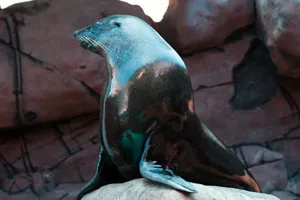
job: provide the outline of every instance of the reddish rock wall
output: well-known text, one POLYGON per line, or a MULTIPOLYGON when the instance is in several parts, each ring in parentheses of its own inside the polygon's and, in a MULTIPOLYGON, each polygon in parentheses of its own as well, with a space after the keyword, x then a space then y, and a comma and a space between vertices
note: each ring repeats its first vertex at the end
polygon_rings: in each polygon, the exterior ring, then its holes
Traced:
POLYGON ((300 194, 300 161, 298 157, 300 150, 300 123, 297 105, 300 101, 300 94, 298 66, 300 53, 298 39, 299 27, 298 22, 300 3, 291 0, 287 0, 284 4, 276 0, 257 0, 255 5, 251 0, 232 1, 229 5, 226 1, 207 0, 197 4, 198 0, 188 0, 184 6, 180 0, 172 0, 164 19, 159 23, 153 23, 149 17, 145 16, 140 7, 113 0, 63 1, 39 1, 17 5, 5 10, 0 10, 0 93, 0 126, 2 130, 0 134, 0 199, 12 200, 17 199, 32 200, 38 197, 43 200, 73 199, 81 186, 93 176, 99 147, 99 125, 97 109, 101 86, 106 75, 103 59, 82 49, 72 35, 74 30, 81 28, 107 15, 116 14, 130 14, 140 17, 155 27, 170 44, 180 53, 188 68, 194 90, 196 113, 209 127, 216 134, 232 147, 240 158, 250 169, 260 184, 264 192, 273 194, 285 200, 297 199, 295 195, 300 194), (261 40, 268 50, 257 49, 249 57, 249 50, 256 35, 260 36, 261 40), (233 96, 242 97, 239 104, 251 103, 251 109, 235 109, 232 102, 233 96), (275 74, 265 66, 271 66, 270 62, 274 62, 276 66, 275 74), (267 101, 258 105, 255 98, 262 98, 267 101), (3 130, 18 127, 18 130, 3 130), (271 60, 260 59, 261 56, 271 60), (251 62, 246 60, 251 56, 251 62), (24 124, 30 126, 21 128, 24 124), (192 8, 196 9, 188 12, 192 8))

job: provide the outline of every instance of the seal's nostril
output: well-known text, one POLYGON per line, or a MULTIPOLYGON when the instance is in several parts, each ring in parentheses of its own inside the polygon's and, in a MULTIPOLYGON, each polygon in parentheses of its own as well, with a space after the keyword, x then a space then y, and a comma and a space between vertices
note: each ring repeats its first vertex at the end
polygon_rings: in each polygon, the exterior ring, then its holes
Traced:
POLYGON ((74 31, 73 35, 74 33, 74 37, 76 37, 79 32, 79 30, 75 30, 77 31, 74 31))

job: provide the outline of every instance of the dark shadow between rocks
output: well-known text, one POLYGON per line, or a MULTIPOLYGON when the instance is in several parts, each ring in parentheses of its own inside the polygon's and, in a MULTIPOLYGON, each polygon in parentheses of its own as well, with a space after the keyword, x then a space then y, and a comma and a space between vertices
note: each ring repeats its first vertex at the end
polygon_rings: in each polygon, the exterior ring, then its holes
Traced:
POLYGON ((258 38, 254 38, 251 42, 250 46, 243 59, 233 70, 234 94, 230 101, 231 106, 235 110, 252 110, 261 107, 270 101, 275 95, 278 89, 292 111, 295 111, 300 120, 300 110, 298 104, 289 90, 289 84, 285 84, 288 80, 292 80, 295 84, 299 83, 300 79, 291 77, 285 77, 277 74, 277 67, 273 61, 269 51, 262 41, 258 38))
POLYGON ((234 95, 230 101, 231 105, 234 110, 251 110, 260 107, 269 102, 276 93, 278 88, 277 71, 277 67, 272 60, 268 50, 260 39, 254 38, 251 42, 250 47, 245 55, 243 59, 233 70, 234 95))
POLYGON ((225 38, 224 43, 225 44, 233 43, 247 38, 251 38, 255 37, 256 33, 256 28, 255 24, 251 24, 245 27, 240 28, 234 31, 232 34, 225 38))

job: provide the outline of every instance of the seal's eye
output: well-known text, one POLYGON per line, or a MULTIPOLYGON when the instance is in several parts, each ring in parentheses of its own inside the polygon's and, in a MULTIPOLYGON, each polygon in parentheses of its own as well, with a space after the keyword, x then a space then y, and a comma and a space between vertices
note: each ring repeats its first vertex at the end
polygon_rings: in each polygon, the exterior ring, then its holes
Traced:
POLYGON ((117 22, 114 22, 113 24, 118 27, 121 27, 121 23, 117 22))

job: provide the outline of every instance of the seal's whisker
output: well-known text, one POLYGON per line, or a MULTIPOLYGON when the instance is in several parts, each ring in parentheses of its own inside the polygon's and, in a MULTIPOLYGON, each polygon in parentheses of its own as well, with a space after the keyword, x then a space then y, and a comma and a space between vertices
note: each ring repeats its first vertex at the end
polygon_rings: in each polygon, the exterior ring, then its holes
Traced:
POLYGON ((99 45, 100 46, 107 51, 107 52, 112 53, 105 45, 100 42, 96 41, 95 40, 95 45, 99 45))
POLYGON ((95 45, 98 45, 102 47, 106 52, 111 53, 107 47, 101 43, 95 41, 95 43, 94 41, 95 45))
POLYGON ((88 44, 92 44, 92 42, 88 37, 84 36, 83 37, 84 41, 88 43, 88 44))
POLYGON ((117 57, 121 60, 125 62, 128 61, 124 59, 120 56, 112 51, 106 46, 102 43, 98 41, 96 41, 97 45, 101 46, 102 48, 106 50, 106 51, 112 55, 116 56, 117 57))
POLYGON ((99 46, 105 51, 108 53, 109 53, 108 49, 102 44, 96 42, 96 41, 85 36, 84 35, 84 39, 87 43, 91 44, 96 47, 99 46))
MULTIPOLYGON (((116 56, 116 57, 125 62, 128 60, 126 60, 117 54, 112 51, 106 46, 102 43, 98 41, 96 41, 92 39, 85 36, 79 36, 79 39, 84 41, 85 42, 89 44, 91 44, 96 47, 99 46, 105 51, 109 54, 112 55, 116 56)), ((116 49, 120 50, 119 48, 116 49)))
POLYGON ((89 42, 91 44, 95 46, 97 46, 97 43, 93 40, 89 38, 86 37, 86 38, 89 42))
POLYGON ((101 43, 97 42, 96 41, 89 38, 85 37, 85 40, 89 42, 91 44, 95 46, 99 46, 105 51, 108 53, 111 53, 107 47, 101 43))
POLYGON ((89 43, 88 39, 84 36, 82 36, 81 39, 82 40, 87 43, 89 44, 89 43))
POLYGON ((109 54, 115 55, 114 54, 112 51, 110 51, 108 47, 107 47, 103 44, 99 42, 95 41, 93 41, 93 43, 95 46, 99 46, 105 51, 109 54))

